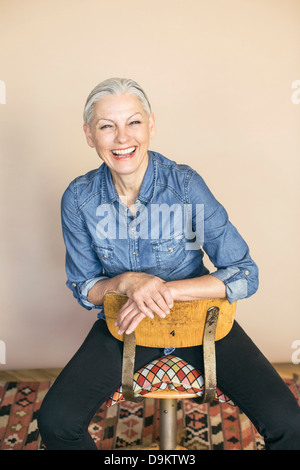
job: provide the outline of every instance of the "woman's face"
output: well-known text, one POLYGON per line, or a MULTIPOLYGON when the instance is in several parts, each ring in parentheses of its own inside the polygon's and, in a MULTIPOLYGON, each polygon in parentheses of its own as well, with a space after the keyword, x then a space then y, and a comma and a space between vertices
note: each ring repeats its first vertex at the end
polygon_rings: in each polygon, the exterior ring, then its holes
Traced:
POLYGON ((95 148, 99 156, 108 166, 112 172, 113 176, 117 176, 133 174, 137 176, 143 175, 147 167, 148 161, 148 151, 150 139, 155 136, 155 122, 153 113, 148 116, 140 100, 137 96, 129 94, 123 94, 121 95, 111 95, 101 98, 94 106, 94 113, 93 118, 89 126, 85 124, 84 129, 88 143, 91 147, 95 148))

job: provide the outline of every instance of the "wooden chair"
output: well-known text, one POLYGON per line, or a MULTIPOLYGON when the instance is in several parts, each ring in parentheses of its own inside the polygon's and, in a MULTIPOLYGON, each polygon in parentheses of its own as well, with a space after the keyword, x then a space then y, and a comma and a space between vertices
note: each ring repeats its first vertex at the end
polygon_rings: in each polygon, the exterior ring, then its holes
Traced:
MULTIPOLYGON (((146 317, 130 335, 118 335, 115 323, 119 310, 127 300, 126 296, 110 293, 105 296, 104 303, 104 311, 109 330, 114 337, 124 342, 122 374, 122 393, 125 400, 137 402, 144 398, 154 398, 160 400, 160 435, 159 450, 170 450, 183 447, 176 446, 177 436, 177 400, 197 397, 198 403, 210 403, 216 396, 216 374, 215 341, 219 340, 228 334, 233 324, 236 308, 236 303, 231 304, 225 299, 205 299, 189 301, 175 301, 169 315, 163 319, 156 316, 152 319, 146 317), (134 367, 135 359, 135 349, 136 345, 160 348, 175 348, 196 346, 203 344, 204 366, 204 393, 199 400, 199 393, 183 392, 170 389, 150 391, 142 397, 135 395, 133 388, 134 367)), ((143 374, 143 370, 139 370, 139 374, 143 374)))

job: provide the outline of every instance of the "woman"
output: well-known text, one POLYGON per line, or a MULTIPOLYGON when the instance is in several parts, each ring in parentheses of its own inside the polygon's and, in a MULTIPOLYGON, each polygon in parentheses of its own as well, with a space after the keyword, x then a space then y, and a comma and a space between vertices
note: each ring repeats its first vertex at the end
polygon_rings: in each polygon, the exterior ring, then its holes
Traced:
MULTIPOLYGON (((118 316, 119 333, 130 334, 146 316, 157 315, 162 318, 168 315, 175 300, 190 300, 198 298, 227 298, 230 303, 254 295, 258 286, 258 269, 250 256, 248 246, 228 219, 226 211, 214 197, 198 173, 186 165, 179 165, 156 152, 149 151, 150 140, 155 136, 155 119, 146 95, 136 82, 125 79, 110 79, 99 84, 88 97, 84 112, 84 130, 88 145, 95 149, 103 163, 100 167, 74 180, 65 191, 62 200, 62 224, 66 250, 67 284, 80 304, 88 309, 98 308, 98 318, 82 346, 61 373, 45 398, 39 414, 39 429, 47 449, 97 449, 87 430, 94 413, 121 384, 122 343, 111 336, 104 320, 103 299, 108 290, 127 295, 128 299, 118 316), (217 269, 210 274, 203 262, 203 249, 217 269)), ((263 436, 268 449, 300 449, 300 409, 296 400, 276 372, 239 325, 235 322, 230 333, 216 344, 217 376, 219 388, 243 410, 263 436)), ((137 346, 135 370, 170 351, 137 346)), ((201 346, 177 349, 175 354, 203 371, 201 346)))

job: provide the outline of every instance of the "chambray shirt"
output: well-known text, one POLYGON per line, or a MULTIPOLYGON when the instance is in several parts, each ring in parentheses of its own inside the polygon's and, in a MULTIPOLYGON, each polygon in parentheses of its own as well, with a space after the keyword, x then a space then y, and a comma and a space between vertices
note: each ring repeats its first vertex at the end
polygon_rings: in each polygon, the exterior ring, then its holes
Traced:
POLYGON ((79 304, 89 310, 94 308, 98 309, 98 318, 105 318, 103 306, 96 306, 88 301, 88 293, 97 281, 115 276, 127 271, 143 272, 158 276, 166 281, 194 278, 210 273, 202 261, 205 251, 215 268, 211 274, 224 282, 226 286, 227 299, 231 303, 237 300, 249 297, 256 292, 258 285, 258 268, 250 256, 247 244, 230 221, 226 211, 213 195, 200 175, 188 165, 178 164, 156 152, 150 151, 148 165, 135 206, 137 211, 134 216, 125 204, 121 202, 113 183, 109 167, 104 163, 97 169, 93 170, 71 182, 63 195, 61 208, 63 237, 66 247, 66 263, 67 285, 72 291, 79 304))

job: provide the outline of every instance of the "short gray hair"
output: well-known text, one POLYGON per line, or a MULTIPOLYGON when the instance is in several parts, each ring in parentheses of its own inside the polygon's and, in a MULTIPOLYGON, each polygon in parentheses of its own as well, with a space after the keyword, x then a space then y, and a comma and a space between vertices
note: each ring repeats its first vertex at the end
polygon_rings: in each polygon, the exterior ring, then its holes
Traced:
POLYGON ((93 117, 93 110, 94 106, 102 97, 110 95, 132 94, 137 96, 141 101, 144 108, 148 115, 151 113, 151 106, 146 94, 138 83, 131 79, 121 78, 110 78, 98 84, 91 92, 88 97, 85 105, 83 114, 84 122, 89 125, 93 117))

